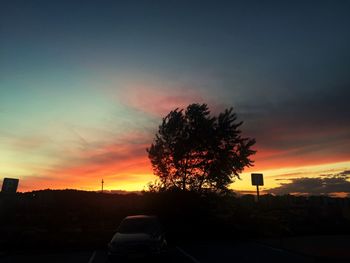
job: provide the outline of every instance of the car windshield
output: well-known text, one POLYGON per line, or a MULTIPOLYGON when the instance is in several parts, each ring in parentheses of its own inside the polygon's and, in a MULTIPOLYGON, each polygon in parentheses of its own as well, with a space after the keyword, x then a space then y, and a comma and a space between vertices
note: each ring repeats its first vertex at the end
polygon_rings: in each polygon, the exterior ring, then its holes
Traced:
POLYGON ((151 234, 155 232, 159 227, 158 221, 154 218, 128 218, 123 220, 118 229, 119 234, 120 233, 144 233, 151 234))

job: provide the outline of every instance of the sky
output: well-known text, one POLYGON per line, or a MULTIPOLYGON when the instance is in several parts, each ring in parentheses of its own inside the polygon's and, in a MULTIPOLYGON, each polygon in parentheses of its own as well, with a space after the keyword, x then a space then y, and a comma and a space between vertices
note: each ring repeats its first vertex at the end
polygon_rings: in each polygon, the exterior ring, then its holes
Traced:
POLYGON ((232 106, 244 123, 241 127, 243 135, 256 138, 255 166, 246 170, 230 187, 235 190, 248 193, 255 190, 250 181, 250 172, 264 173, 265 184, 260 190, 276 194, 288 193, 346 195, 350 194, 350 73, 350 3, 346 1, 150 1, 13 1, 1 0, 0 5, 0 177, 20 178, 19 191, 72 188, 86 190, 99 190, 102 177, 105 182, 105 189, 142 190, 147 188, 147 184, 155 179, 145 149, 150 146, 162 118, 170 111, 178 107, 182 108, 191 103, 207 103, 214 114, 232 106))

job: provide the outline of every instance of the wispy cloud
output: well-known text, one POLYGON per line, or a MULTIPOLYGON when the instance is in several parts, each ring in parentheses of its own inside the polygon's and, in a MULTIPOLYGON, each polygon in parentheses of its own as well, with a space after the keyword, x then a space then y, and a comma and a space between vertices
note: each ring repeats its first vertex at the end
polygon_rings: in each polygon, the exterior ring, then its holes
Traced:
POLYGON ((147 136, 142 133, 130 132, 132 133, 122 135, 113 141, 88 143, 90 147, 82 149, 80 148, 73 153, 69 152, 67 156, 62 157, 59 162, 42 169, 41 175, 31 176, 26 176, 23 178, 24 184, 20 187, 24 190, 36 188, 74 188, 85 189, 90 186, 91 190, 98 188, 99 181, 103 178, 109 181, 109 185, 118 185, 118 189, 125 189, 125 185, 131 183, 139 183, 141 188, 146 185, 152 175, 152 171, 147 157, 146 148, 149 146, 147 136))

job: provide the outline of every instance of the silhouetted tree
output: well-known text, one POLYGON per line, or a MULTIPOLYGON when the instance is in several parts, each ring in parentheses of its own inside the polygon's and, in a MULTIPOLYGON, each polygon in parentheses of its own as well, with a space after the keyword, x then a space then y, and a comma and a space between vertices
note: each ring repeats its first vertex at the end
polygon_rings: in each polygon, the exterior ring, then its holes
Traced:
POLYGON ((250 148, 255 144, 255 139, 241 137, 241 132, 239 129, 243 122, 237 122, 236 114, 233 112, 233 108, 227 109, 216 117, 211 117, 207 104, 191 104, 185 109, 176 109, 170 112, 163 120, 153 142, 147 152, 153 168, 154 174, 158 176, 159 180, 149 188, 153 191, 156 189, 160 190, 179 189, 200 192, 207 190, 220 192, 226 191, 229 184, 243 171, 244 167, 252 166, 253 162, 249 157, 256 152, 250 148))

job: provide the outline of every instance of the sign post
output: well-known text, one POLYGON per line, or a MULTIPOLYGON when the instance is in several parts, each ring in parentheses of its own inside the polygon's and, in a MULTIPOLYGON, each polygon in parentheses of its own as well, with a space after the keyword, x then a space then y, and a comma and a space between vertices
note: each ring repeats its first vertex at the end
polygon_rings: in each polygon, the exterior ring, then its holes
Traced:
POLYGON ((259 188, 260 184, 262 186, 264 185, 263 178, 263 174, 259 173, 252 173, 251 176, 252 185, 256 185, 257 191, 257 203, 259 200, 259 188))

